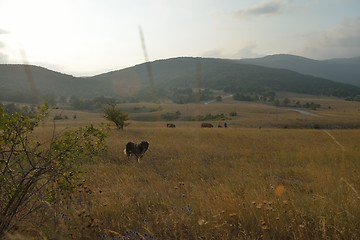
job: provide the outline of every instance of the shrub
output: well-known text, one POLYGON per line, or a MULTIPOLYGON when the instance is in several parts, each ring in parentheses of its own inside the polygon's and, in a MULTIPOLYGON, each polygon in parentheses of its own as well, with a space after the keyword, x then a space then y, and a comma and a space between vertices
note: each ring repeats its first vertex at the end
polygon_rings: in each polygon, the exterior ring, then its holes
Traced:
POLYGON ((117 109, 116 104, 109 104, 105 107, 104 108, 104 117, 115 124, 117 128, 123 130, 124 127, 128 125, 126 122, 128 119, 128 114, 123 112, 118 108, 117 109))
POLYGON ((0 239, 7 233, 12 231, 20 222, 29 219, 34 222, 34 214, 53 208, 61 194, 71 194, 78 179, 78 170, 82 161, 88 160, 98 155, 101 151, 105 149, 105 135, 103 130, 97 129, 92 126, 80 128, 77 130, 68 131, 58 136, 54 134, 49 142, 41 142, 31 137, 34 129, 38 126, 39 122, 47 116, 47 107, 45 104, 33 117, 25 116, 19 112, 10 114, 0 107, 0 196, 0 239))

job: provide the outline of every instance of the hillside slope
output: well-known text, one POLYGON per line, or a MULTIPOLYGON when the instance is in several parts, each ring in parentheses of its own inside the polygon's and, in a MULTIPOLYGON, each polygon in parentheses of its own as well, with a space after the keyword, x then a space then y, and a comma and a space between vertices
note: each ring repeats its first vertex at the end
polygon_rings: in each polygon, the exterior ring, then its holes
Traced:
POLYGON ((105 96, 127 99, 136 97, 139 101, 148 99, 152 91, 161 99, 173 100, 173 96, 184 91, 190 91, 194 88, 221 90, 230 93, 261 93, 265 91, 283 91, 301 93, 344 97, 360 95, 360 87, 332 81, 322 78, 302 74, 289 70, 272 68, 240 63, 236 61, 225 59, 181 57, 154 61, 149 63, 152 71, 153 83, 149 79, 146 63, 124 69, 101 74, 87 78, 77 77, 49 70, 41 67, 29 65, 0 65, 0 100, 10 100, 16 98, 21 98, 23 102, 33 100, 34 90, 42 97, 49 94, 58 97, 63 96, 67 97, 74 96, 89 98, 105 96))
POLYGON ((360 57, 355 58, 341 59, 336 59, 324 60, 320 61, 292 55, 284 54, 274 55, 266 56, 261 58, 247 59, 236 60, 236 62, 261 66, 280 69, 286 69, 294 71, 303 74, 310 75, 331 80, 338 82, 350 84, 357 86, 360 86, 360 57))
MULTIPOLYGON (((227 59, 197 58, 183 57, 163 60, 158 60, 150 63, 152 70, 154 83, 154 87, 163 88, 185 87, 192 88, 197 87, 222 90, 232 93, 237 92, 260 92, 269 89, 276 91, 285 91, 301 93, 314 94, 331 95, 344 97, 359 94, 360 88, 347 84, 340 83, 321 78, 311 76, 284 69, 277 69, 247 64, 241 64, 227 59)), ((91 78, 105 82, 110 81, 114 83, 121 83, 140 88, 142 86, 146 88, 151 87, 147 74, 146 64, 141 64, 130 68, 98 75, 91 78)))
POLYGON ((91 97, 92 96, 106 94, 106 86, 97 81, 92 81, 87 78, 80 78, 50 70, 39 66, 16 64, 0 64, 0 99, 17 98, 21 98, 25 101, 34 101, 34 94, 37 94, 41 96, 47 95, 62 96, 70 96, 74 95, 91 97))

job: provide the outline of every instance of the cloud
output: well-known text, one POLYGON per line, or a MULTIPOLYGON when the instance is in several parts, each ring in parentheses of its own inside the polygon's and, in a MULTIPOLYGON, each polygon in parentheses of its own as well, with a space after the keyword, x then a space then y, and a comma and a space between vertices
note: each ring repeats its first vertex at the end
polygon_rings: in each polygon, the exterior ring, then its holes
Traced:
POLYGON ((224 51, 223 49, 213 49, 202 53, 203 54, 199 54, 203 57, 207 57, 220 58, 224 58, 224 56, 225 58, 224 51))
POLYGON ((255 58, 263 56, 259 54, 254 51, 257 47, 257 45, 252 43, 250 43, 250 44, 240 49, 236 54, 237 58, 255 58))
POLYGON ((235 14, 239 17, 249 17, 253 16, 270 15, 274 15, 282 13, 288 3, 284 0, 265 0, 259 4, 249 8, 236 11, 235 14))
MULTIPOLYGON (((2 49, 5 48, 5 44, 1 41, 0 42, 0 64, 6 63, 8 60, 8 55, 3 52, 2 49)), ((3 29, 0 29, 0 35, 4 34, 8 34, 11 33, 3 29)))
POLYGON ((263 56, 264 55, 257 54, 255 50, 257 47, 257 45, 253 43, 249 43, 249 44, 240 49, 236 51, 229 52, 224 49, 215 49, 207 51, 201 54, 201 56, 205 57, 218 58, 232 59, 251 58, 255 58, 263 56))
POLYGON ((8 55, 3 52, 2 50, 5 46, 5 45, 4 43, 0 41, 0 64, 2 64, 7 63, 8 59, 8 55))
POLYGON ((347 57, 351 57, 360 56, 360 17, 356 18, 344 20, 331 28, 317 34, 306 36, 310 39, 304 48, 300 50, 301 54, 314 57, 315 56, 322 58, 347 57))
POLYGON ((7 55, 0 52, 0 64, 4 64, 8 62, 8 56, 7 55))
POLYGON ((0 34, 9 34, 11 32, 6 31, 8 30, 0 29, 0 34))

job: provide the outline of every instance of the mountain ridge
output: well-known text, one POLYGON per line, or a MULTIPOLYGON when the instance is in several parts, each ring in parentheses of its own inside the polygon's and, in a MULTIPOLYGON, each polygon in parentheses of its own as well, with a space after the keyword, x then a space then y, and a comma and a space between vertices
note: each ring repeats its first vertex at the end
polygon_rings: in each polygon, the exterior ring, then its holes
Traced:
MULTIPOLYGON (((344 97, 353 96, 360 94, 360 87, 355 86, 309 75, 302 74, 292 70, 267 67, 237 60, 214 58, 188 57, 179 57, 175 58, 162 59, 100 74, 89 77, 76 77, 37 66, 20 64, 14 65, 0 64, 0 100, 12 99, 15 95, 24 97, 23 101, 30 98, 31 93, 26 68, 30 72, 38 91, 41 96, 47 95, 64 96, 68 97, 75 96, 89 98, 100 96, 106 96, 125 99, 134 98, 148 100, 151 91, 156 92, 158 96, 169 99, 183 90, 195 88, 221 90, 231 93, 260 94, 265 91, 285 91, 302 93, 328 95, 344 97), (151 64, 153 83, 148 79, 147 64, 151 64)), ((309 61, 299 56, 293 56, 294 61, 309 61)), ((353 62, 352 58, 344 60, 339 59, 330 61, 342 62, 347 61, 353 62)), ((274 59, 274 56, 267 56, 267 59, 274 59)), ((282 62, 284 56, 279 56, 282 62)))
POLYGON ((236 60, 235 61, 240 63, 244 63, 280 69, 286 69, 294 71, 303 74, 310 75, 344 83, 351 84, 356 86, 360 86, 360 57, 346 58, 338 58, 322 60, 316 60, 299 56, 288 54, 276 54, 258 58, 251 58, 236 60))

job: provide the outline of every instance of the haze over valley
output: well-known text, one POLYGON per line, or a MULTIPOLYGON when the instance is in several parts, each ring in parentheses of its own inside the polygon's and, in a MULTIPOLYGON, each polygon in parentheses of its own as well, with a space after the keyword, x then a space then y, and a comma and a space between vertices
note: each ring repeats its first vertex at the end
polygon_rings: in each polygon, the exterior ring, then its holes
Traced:
MULTIPOLYGON (((167 59, 144 63, 127 68, 88 77, 76 77, 63 73, 56 72, 39 66, 6 64, 0 65, 0 74, 1 88, 0 99, 6 101, 35 102, 34 94, 38 94, 41 99, 49 98, 53 99, 68 98, 74 96, 87 99, 99 97, 106 97, 119 99, 123 101, 171 101, 181 103, 194 102, 196 90, 222 91, 228 94, 241 94, 245 96, 259 96, 271 92, 288 92, 340 97, 342 98, 349 97, 353 98, 360 94, 360 62, 358 58, 317 61, 296 56, 284 55, 274 55, 256 59, 243 59, 239 60, 185 57, 167 59), (147 66, 151 67, 151 77, 149 74, 147 66), (325 78, 330 74, 331 79, 325 78)), ((212 95, 203 100, 215 99, 216 95, 212 95)))

